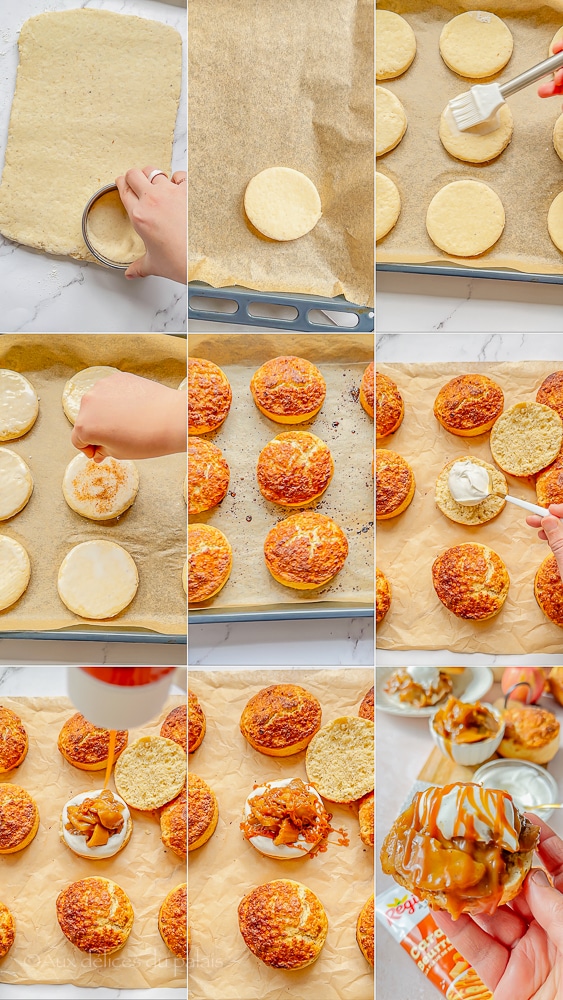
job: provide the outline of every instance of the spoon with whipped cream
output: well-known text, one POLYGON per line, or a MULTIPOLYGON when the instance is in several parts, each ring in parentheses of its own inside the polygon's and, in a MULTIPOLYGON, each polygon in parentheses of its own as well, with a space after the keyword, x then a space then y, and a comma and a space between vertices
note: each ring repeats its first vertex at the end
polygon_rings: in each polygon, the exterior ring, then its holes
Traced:
POLYGON ((521 499, 500 492, 492 491, 491 477, 487 469, 467 459, 463 459, 453 464, 450 470, 448 478, 448 488, 454 500, 463 506, 476 506, 491 496, 497 496, 532 513, 545 517, 550 513, 548 509, 521 499))

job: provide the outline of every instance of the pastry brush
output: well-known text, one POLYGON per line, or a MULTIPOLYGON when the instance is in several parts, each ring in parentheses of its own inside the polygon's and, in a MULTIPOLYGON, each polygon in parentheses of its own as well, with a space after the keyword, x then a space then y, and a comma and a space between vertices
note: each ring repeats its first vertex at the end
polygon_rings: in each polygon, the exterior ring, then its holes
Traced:
POLYGON ((480 126, 480 133, 485 134, 497 128, 500 124, 497 112, 504 103, 506 98, 532 84, 543 77, 563 67, 563 50, 543 61, 504 84, 494 83, 474 86, 468 91, 451 100, 447 106, 459 131, 463 131, 480 126))

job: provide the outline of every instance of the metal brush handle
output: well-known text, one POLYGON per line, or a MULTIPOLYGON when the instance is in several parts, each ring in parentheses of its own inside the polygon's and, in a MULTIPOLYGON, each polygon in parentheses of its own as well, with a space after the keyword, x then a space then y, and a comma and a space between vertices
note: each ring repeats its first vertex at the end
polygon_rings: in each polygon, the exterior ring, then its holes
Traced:
POLYGON ((500 93, 505 98, 521 90, 553 72, 563 67, 563 50, 552 56, 519 75, 512 80, 499 86, 500 93))

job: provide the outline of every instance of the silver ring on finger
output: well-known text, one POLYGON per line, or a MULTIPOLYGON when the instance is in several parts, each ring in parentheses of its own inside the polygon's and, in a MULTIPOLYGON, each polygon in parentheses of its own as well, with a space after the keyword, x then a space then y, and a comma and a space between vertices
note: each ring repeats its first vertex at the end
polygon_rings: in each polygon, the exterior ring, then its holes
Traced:
POLYGON ((150 183, 152 183, 155 177, 159 175, 163 175, 163 176, 167 177, 167 175, 164 171, 157 169, 151 171, 147 178, 147 179, 150 183))

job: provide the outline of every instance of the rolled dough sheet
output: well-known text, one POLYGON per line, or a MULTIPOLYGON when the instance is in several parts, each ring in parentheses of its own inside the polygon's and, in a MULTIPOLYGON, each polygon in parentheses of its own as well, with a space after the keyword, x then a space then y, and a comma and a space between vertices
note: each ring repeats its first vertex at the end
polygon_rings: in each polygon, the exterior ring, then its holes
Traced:
POLYGON ((77 9, 39 14, 25 22, 19 36, 19 63, 0 192, 0 232, 9 239, 44 251, 93 261, 82 239, 81 222, 84 205, 95 191, 132 167, 153 166, 170 173, 173 137, 181 84, 181 37, 175 29, 154 20, 91 9, 77 9))

